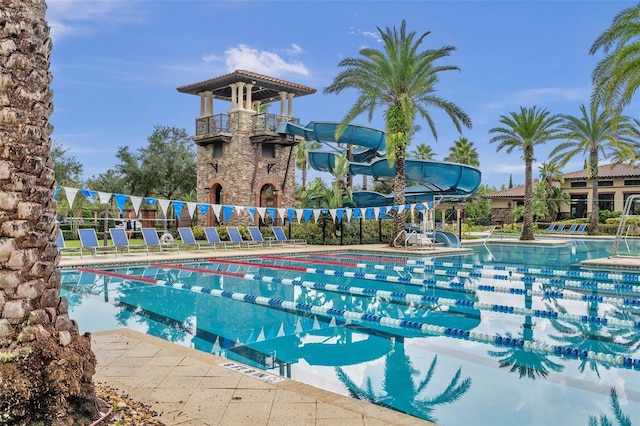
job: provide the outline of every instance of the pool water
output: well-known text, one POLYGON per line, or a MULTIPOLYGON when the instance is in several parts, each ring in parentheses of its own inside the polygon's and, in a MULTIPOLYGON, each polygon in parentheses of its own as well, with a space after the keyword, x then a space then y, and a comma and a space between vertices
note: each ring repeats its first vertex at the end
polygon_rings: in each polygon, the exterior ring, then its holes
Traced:
POLYGON ((180 264, 155 264, 99 270, 81 269, 62 273, 63 295, 68 297, 71 317, 78 320, 82 332, 126 327, 257 367, 328 390, 358 398, 445 425, 588 424, 590 416, 606 416, 616 424, 611 407, 611 392, 614 388, 618 405, 634 424, 640 423, 640 275, 630 272, 580 269, 580 260, 607 256, 611 241, 577 241, 561 246, 477 245, 469 255, 432 258, 423 255, 403 256, 351 251, 297 255, 259 256, 180 264))

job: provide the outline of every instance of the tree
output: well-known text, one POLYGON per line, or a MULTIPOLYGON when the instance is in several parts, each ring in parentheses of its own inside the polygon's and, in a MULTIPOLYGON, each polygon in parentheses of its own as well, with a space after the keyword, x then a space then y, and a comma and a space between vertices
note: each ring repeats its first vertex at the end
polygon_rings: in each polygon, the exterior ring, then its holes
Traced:
POLYGON ((499 151, 504 148, 507 153, 511 153, 515 149, 522 150, 525 163, 525 189, 523 225, 520 240, 526 241, 534 240, 533 229, 533 190, 532 165, 535 159, 534 154, 534 146, 543 144, 552 139, 556 139, 558 131, 556 127, 561 121, 560 115, 552 115, 547 111, 534 106, 529 108, 521 107, 519 113, 511 111, 510 116, 501 116, 500 121, 504 127, 497 127, 490 129, 489 134, 496 134, 491 138, 490 143, 499 143, 495 151, 499 151))
POLYGON ((454 146, 450 147, 450 152, 448 156, 443 159, 446 161, 463 164, 479 168, 480 164, 478 157, 478 153, 473 143, 466 138, 462 137, 455 141, 454 142, 454 146))
POLYGON ((513 188, 513 185, 512 174, 510 174, 509 179, 508 188, 513 188))
POLYGON ((3 202, 0 208, 0 313, 0 421, 6 424, 88 424, 95 409, 95 395, 92 379, 95 369, 95 357, 91 351, 89 335, 80 335, 77 324, 68 317, 66 298, 60 298, 59 254, 55 241, 58 230, 55 219, 56 204, 53 198, 55 186, 50 134, 52 130, 49 120, 52 110, 51 74, 49 70, 51 47, 48 24, 45 19, 46 5, 45 0, 4 0, 0 9, 0 41, 0 68, 2 72, 2 121, 0 144, 0 181, 3 202))
POLYGON ((116 171, 119 176, 125 178, 127 193, 146 197, 151 196, 173 200, 178 199, 183 199, 193 192, 196 187, 196 157, 193 148, 193 143, 186 130, 173 127, 166 127, 157 125, 148 140, 149 146, 141 148, 135 154, 130 152, 128 147, 119 147, 117 157, 121 162, 116 166, 116 171))
MULTIPOLYGON (((384 113, 386 132, 387 154, 389 161, 395 163, 394 196, 394 205, 405 205, 405 164, 406 150, 410 141, 416 113, 426 121, 436 141, 437 133, 434 122, 427 108, 433 107, 443 110, 453 122, 457 129, 461 131, 462 126, 471 127, 471 121, 467 114, 455 104, 435 95, 436 85, 439 81, 439 73, 460 69, 451 65, 436 65, 436 61, 450 55, 456 48, 452 46, 445 46, 438 49, 419 50, 429 31, 416 38, 416 32, 407 33, 404 19, 399 32, 394 28, 378 29, 383 43, 384 51, 371 48, 361 48, 359 58, 344 58, 337 66, 347 68, 336 76, 331 84, 323 90, 325 94, 334 93, 338 94, 349 87, 359 91, 359 96, 338 127, 336 136, 340 136, 349 124, 359 115, 366 112, 370 122, 375 111, 380 108, 385 108, 384 113)), ((404 228, 405 219, 404 212, 397 214, 394 210, 394 223, 389 242, 390 246, 404 228)))
POLYGON ((545 197, 548 210, 548 219, 552 221, 556 219, 559 212, 562 202, 567 200, 568 196, 557 183, 563 184, 564 180, 564 176, 558 163, 553 161, 549 162, 543 162, 539 168, 541 183, 545 183, 545 197))
POLYGON ((83 165, 72 156, 70 157, 65 155, 69 149, 64 149, 60 144, 53 143, 51 150, 51 155, 54 161, 54 168, 55 180, 58 185, 66 186, 82 187, 81 177, 83 170, 83 165))
POLYGON ((411 151, 410 155, 412 159, 413 158, 421 160, 428 160, 430 161, 435 159, 436 154, 433 150, 431 146, 427 144, 422 143, 417 145, 415 150, 411 151))
POLYGON ((302 174, 302 189, 305 190, 306 188, 307 175, 307 171, 310 166, 308 160, 309 151, 311 150, 320 148, 321 144, 318 142, 311 142, 304 140, 296 145, 295 158, 295 163, 297 168, 301 170, 302 174))
POLYGON ((618 13, 613 20, 611 26, 596 39, 588 52, 593 55, 602 50, 606 56, 598 62, 592 73, 592 79, 594 88, 592 96, 592 104, 601 105, 606 109, 612 109, 615 116, 627 105, 631 102, 633 96, 640 85, 640 68, 637 64, 640 53, 640 3, 618 13))
POLYGON ((562 132, 561 137, 568 140, 559 144, 548 155, 562 167, 570 160, 579 154, 583 154, 588 162, 587 177, 592 181, 592 201, 589 233, 593 235, 598 234, 598 219, 599 215, 598 192, 598 164, 600 160, 611 156, 620 160, 625 158, 629 161, 634 161, 637 147, 637 131, 629 117, 616 115, 609 110, 602 110, 596 105, 592 104, 588 111, 584 105, 580 105, 581 117, 563 115, 563 122, 560 128, 562 132))

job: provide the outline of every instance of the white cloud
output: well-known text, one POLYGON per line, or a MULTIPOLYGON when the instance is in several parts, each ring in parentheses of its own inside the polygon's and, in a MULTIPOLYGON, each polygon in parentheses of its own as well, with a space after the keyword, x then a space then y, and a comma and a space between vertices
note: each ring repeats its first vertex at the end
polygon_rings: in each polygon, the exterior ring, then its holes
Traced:
POLYGON ((502 109, 507 107, 518 106, 546 105, 553 102, 562 102, 566 101, 579 102, 588 102, 591 88, 583 87, 584 88, 571 89, 549 88, 530 89, 506 94, 501 98, 489 103, 488 107, 494 109, 502 109))
POLYGON ((116 22, 128 22, 137 19, 140 15, 131 11, 134 6, 133 2, 109 1, 88 1, 66 0, 48 0, 47 20, 51 28, 51 37, 55 40, 74 34, 82 33, 90 30, 89 22, 106 21, 111 23, 116 22))
MULTIPOLYGON (((278 77, 286 74, 309 75, 309 70, 304 64, 299 61, 294 60, 288 61, 276 53, 265 51, 261 51, 243 44, 241 44, 236 47, 229 48, 224 53, 224 62, 229 72, 241 69, 278 77)), ((204 57, 210 60, 221 59, 214 55, 208 55, 204 57)), ((298 46, 294 44, 291 46, 298 46)))
POLYGON ((303 52, 303 50, 298 44, 294 43, 292 43, 290 49, 285 50, 286 53, 290 55, 295 55, 299 54, 303 52))

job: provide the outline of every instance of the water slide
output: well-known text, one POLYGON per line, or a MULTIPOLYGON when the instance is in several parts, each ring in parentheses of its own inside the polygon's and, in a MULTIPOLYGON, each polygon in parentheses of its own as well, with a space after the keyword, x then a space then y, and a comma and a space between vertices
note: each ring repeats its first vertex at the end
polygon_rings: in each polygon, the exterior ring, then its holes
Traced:
MULTIPOLYGON (((281 122, 277 130, 280 134, 299 136, 309 141, 319 142, 323 144, 323 149, 309 151, 309 163, 313 169, 332 173, 336 157, 347 151, 347 145, 353 145, 352 160, 349 164, 349 174, 371 176, 375 179, 393 179, 395 175, 395 165, 390 165, 386 157, 386 137, 385 132, 369 127, 357 125, 348 125, 340 138, 336 141, 335 134, 338 123, 313 121, 304 126, 288 122, 281 122), (328 151, 326 147, 334 148, 328 151)), ((407 181, 417 182, 421 184, 407 187, 405 193, 407 203, 432 202, 437 197, 463 200, 477 190, 481 181, 481 173, 479 169, 466 165, 447 162, 412 159, 405 159, 405 174, 407 181)), ((357 207, 375 207, 393 205, 394 194, 385 195, 374 191, 353 191, 353 200, 357 207)), ((445 243, 451 238, 446 238, 445 243)))

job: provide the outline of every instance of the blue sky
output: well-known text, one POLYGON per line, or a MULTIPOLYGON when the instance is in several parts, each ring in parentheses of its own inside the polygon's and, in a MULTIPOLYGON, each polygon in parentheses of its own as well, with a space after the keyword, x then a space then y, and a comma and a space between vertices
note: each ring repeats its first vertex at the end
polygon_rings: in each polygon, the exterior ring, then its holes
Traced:
MULTIPOLYGON (((354 102, 357 92, 348 89, 339 95, 323 95, 322 91, 339 72, 338 62, 345 57, 357 57, 361 47, 381 47, 376 27, 397 27, 406 18, 408 31, 431 32, 422 44, 426 49, 454 45, 457 50, 439 63, 458 66, 460 71, 443 73, 436 94, 459 105, 472 119, 474 127, 461 135, 474 142, 479 154, 484 184, 499 188, 513 175, 514 185, 524 182, 524 164, 519 153, 505 154, 490 143, 489 129, 500 125, 500 116, 534 105, 555 113, 579 115, 578 105, 588 103, 591 90, 591 73, 600 56, 587 54, 594 39, 606 29, 619 11, 635 4, 627 1, 235 1, 190 1, 186 0, 108 1, 49 0, 47 16, 53 37, 52 65, 54 104, 52 139, 83 164, 85 179, 103 172, 115 165, 118 146, 128 146, 133 150, 144 147, 155 125, 184 128, 193 135, 200 106, 199 97, 178 93, 176 87, 244 69, 316 88, 318 93, 294 100, 293 113, 303 124, 312 121, 340 121, 354 102)), ((417 135, 412 144, 429 143, 441 160, 460 135, 447 116, 434 109, 433 114, 438 132, 437 143, 427 130, 417 135)), ((381 113, 370 123, 363 114, 353 122, 384 129, 381 113)), ((552 144, 536 149, 538 163, 546 160, 552 144)), ((564 171, 581 169, 584 161, 579 158, 564 171)), ((215 113, 226 112, 231 104, 216 103, 215 113)), ((626 113, 637 116, 638 104, 635 100, 626 113)), ((273 105, 272 112, 279 112, 279 105, 273 105)))

